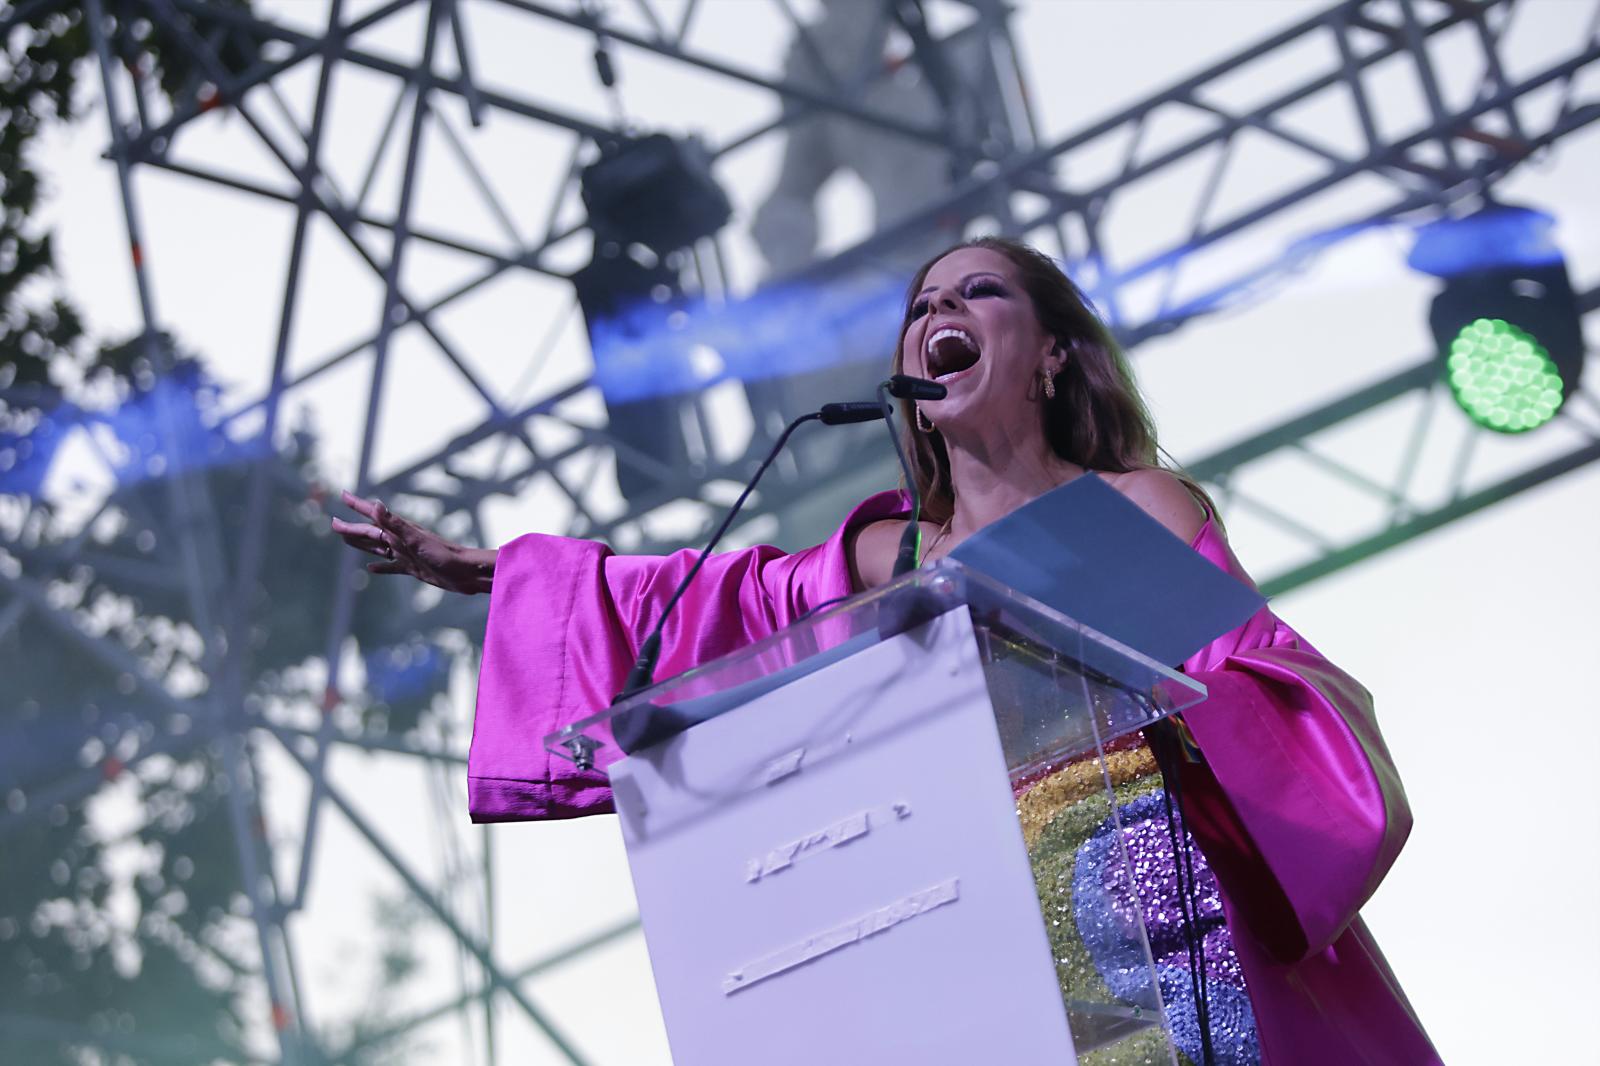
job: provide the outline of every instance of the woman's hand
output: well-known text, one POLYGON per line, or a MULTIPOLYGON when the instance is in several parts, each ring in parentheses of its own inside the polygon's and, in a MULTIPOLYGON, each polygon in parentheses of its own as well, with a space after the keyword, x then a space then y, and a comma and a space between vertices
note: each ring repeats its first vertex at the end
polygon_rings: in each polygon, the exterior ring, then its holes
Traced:
POLYGON ((365 500, 345 490, 340 494, 344 503, 369 521, 355 524, 334 517, 331 528, 351 546, 379 557, 382 561, 368 564, 366 569, 375 574, 406 574, 447 591, 470 594, 490 591, 497 553, 496 549, 475 549, 452 543, 434 532, 390 512, 380 500, 365 500))

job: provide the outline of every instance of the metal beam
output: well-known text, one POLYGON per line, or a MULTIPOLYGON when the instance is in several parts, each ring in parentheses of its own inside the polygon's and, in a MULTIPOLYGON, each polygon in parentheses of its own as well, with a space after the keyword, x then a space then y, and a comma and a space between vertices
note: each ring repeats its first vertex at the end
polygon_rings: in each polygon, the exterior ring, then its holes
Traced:
POLYGON ((1434 509, 1414 514, 1410 519, 1392 525, 1378 533, 1325 553, 1315 561, 1274 576, 1261 584, 1261 590, 1270 597, 1283 593, 1358 563, 1457 520, 1468 516, 1600 459, 1600 441, 1593 441, 1558 457, 1434 509))
MULTIPOLYGON (((347 1061, 363 1050, 388 1043, 431 1022, 460 1011, 476 1003, 490 1001, 497 991, 493 981, 486 981, 483 985, 435 1006, 418 1012, 361 1037, 332 1056, 333 1061, 347 1061)), ((631 917, 578 940, 514 972, 509 980, 522 982, 557 968, 635 932, 640 928, 639 918, 631 917)))
MULTIPOLYGON (((1344 542, 1330 540, 1326 528, 1337 523, 1318 521, 1315 514, 1292 516, 1268 511, 1264 517, 1314 550, 1315 558, 1267 577, 1259 583, 1268 595, 1280 594, 1329 575, 1532 488, 1595 459, 1600 434, 1576 422, 1569 412, 1558 417, 1558 422, 1577 427, 1589 439, 1576 442, 1565 453, 1466 492, 1463 488, 1480 430, 1471 430, 1458 451, 1442 492, 1447 502, 1434 506, 1426 502, 1442 494, 1416 484, 1417 455, 1444 431, 1434 415, 1433 402, 1420 408, 1412 420, 1411 438, 1391 479, 1377 482, 1315 446, 1319 435, 1397 401, 1423 393, 1445 405, 1442 370, 1438 356, 1429 356, 1409 367, 1186 465, 1188 473, 1227 496, 1249 472, 1251 465, 1265 459, 1287 456, 1314 464, 1360 493, 1381 503, 1387 516, 1381 527, 1344 542)), ((1600 285, 1577 296, 1579 312, 1600 321, 1600 285)), ((1262 504, 1250 501, 1260 512, 1262 504)))
MULTIPOLYGON (((950 211, 962 216, 999 199, 1008 231, 1055 230, 1070 266, 1091 275, 1129 344, 1172 330, 1283 275, 1293 263, 1265 261, 1254 270, 1206 274, 1204 291, 1182 290, 1178 270, 1193 269, 1196 252, 1255 236, 1261 224, 1358 176, 1379 177, 1394 195, 1357 221, 1368 224, 1461 203, 1489 189, 1536 149, 1554 144, 1600 117, 1600 100, 1570 101, 1579 76, 1600 59, 1600 41, 1556 41, 1512 83, 1498 54, 1512 0, 1434 5, 1404 0, 1394 25, 1374 20, 1393 5, 1345 0, 1105 119, 1041 147, 1032 136, 1024 82, 1015 69, 1021 119, 1013 151, 954 184, 945 198, 805 273, 819 279, 880 258, 950 211), (1204 160, 1212 164, 1192 211, 1153 253, 1124 257, 1114 207, 1143 181, 1204 160), (1252 190, 1229 219, 1210 217, 1232 178, 1238 144, 1248 137, 1265 137, 1311 161, 1316 173, 1290 192, 1252 190), (1305 73, 1250 107, 1223 107, 1210 93, 1216 84, 1315 39, 1331 42, 1337 66, 1305 73), (1471 25, 1489 70, 1484 93, 1454 107, 1432 85, 1426 48, 1444 32, 1471 25), (1385 137, 1381 117, 1396 101, 1368 94, 1361 79, 1381 63, 1407 64, 1431 120, 1402 138, 1385 137), (1348 95, 1361 133, 1349 144, 1292 128, 1283 118, 1289 107, 1348 95), (1568 104, 1539 124, 1516 103, 1534 90, 1566 83, 1568 104), (1169 113, 1202 118, 1199 133, 1153 146, 1146 134, 1169 113), (1121 141, 1109 178, 1079 175, 1084 158, 1121 141), (1490 137, 1479 124, 1504 115, 1510 136, 1490 137), (1132 302, 1141 284, 1161 291, 1152 308, 1132 302), (1429 145, 1442 146, 1444 167, 1422 157, 1429 145)), ((180 159, 172 144, 207 108, 200 100, 178 100, 169 116, 122 115, 111 70, 101 72, 131 237, 140 249, 130 173, 143 166, 200 179, 251 197, 294 206, 296 221, 267 393, 247 409, 273 411, 287 393, 358 354, 375 353, 361 468, 382 491, 424 495, 449 514, 476 514, 486 495, 518 493, 532 478, 547 474, 570 499, 569 532, 631 540, 647 551, 671 548, 647 536, 649 514, 665 504, 690 503, 709 523, 718 506, 705 481, 743 479, 758 456, 754 452, 665 479, 660 489, 607 516, 584 513, 585 487, 556 477, 569 461, 656 461, 568 412, 595 399, 590 383, 578 382, 534 399, 491 397, 429 321, 431 314, 519 268, 559 276, 545 254, 584 228, 550 222, 537 246, 524 242, 472 153, 474 132, 440 125, 507 242, 415 226, 406 191, 392 210, 365 206, 381 145, 355 197, 341 196, 318 170, 318 144, 332 68, 347 63, 414 90, 405 179, 410 184, 423 152, 417 141, 430 93, 460 97, 474 119, 499 112, 596 140, 616 131, 518 92, 491 90, 475 77, 462 20, 476 9, 457 0, 432 0, 420 61, 376 54, 351 39, 413 4, 393 0, 346 24, 336 3, 322 35, 308 34, 208 0, 138 0, 178 29, 217 82, 224 106, 235 108, 279 161, 271 174, 238 174, 200 151, 180 159), (419 324, 487 402, 483 422, 402 469, 384 472, 372 440, 390 337, 410 322, 419 324), (383 315, 372 334, 291 376, 286 359, 308 217, 325 214, 386 285, 383 315), (255 113, 256 93, 276 94, 278 80, 311 58, 323 63, 311 124, 291 150, 275 140, 255 113), (412 299, 399 286, 399 264, 413 240, 477 258, 479 274, 430 302, 412 299), (215 47, 172 15, 279 44, 288 51, 233 74, 219 68, 215 47), (526 451, 473 478, 458 473, 464 452, 497 439, 526 451), (575 432, 572 444, 538 449, 533 431, 540 419, 561 420, 575 432), (431 41, 448 28, 455 46, 456 72, 436 70, 431 41), (362 239, 367 228, 394 234, 391 256, 374 255, 362 239)), ((1432 360, 1403 369, 1198 461, 1191 470, 1223 491, 1243 491, 1254 463, 1289 454, 1341 477, 1388 508, 1386 524, 1340 544, 1303 516, 1277 515, 1284 529, 1299 524, 1315 557, 1264 580, 1268 593, 1294 589, 1597 459, 1594 439, 1515 475, 1457 492, 1441 507, 1415 486, 1416 455, 1440 429, 1430 406, 1416 419, 1400 470, 1387 482, 1362 476, 1319 436, 1368 411, 1437 389, 1432 360)), ((314 871, 317 803, 333 802, 484 971, 483 983, 385 1030, 396 1034, 505 993, 541 1026, 545 1018, 516 986, 533 971, 507 974, 496 967, 489 938, 476 936, 348 803, 323 760, 335 744, 459 767, 460 754, 446 745, 344 732, 329 714, 312 730, 240 710, 248 666, 230 654, 207 665, 227 680, 196 738, 223 731, 231 774, 251 781, 249 738, 270 732, 308 774, 313 797, 302 838, 298 901, 314 871)), ((584 30, 743 91, 764 91, 780 104, 779 113, 713 147, 719 159, 803 120, 861 124, 975 162, 979 152, 943 125, 904 121, 831 86, 798 86, 746 62, 708 55, 685 42, 698 4, 689 0, 673 28, 651 18, 652 34, 633 34, 606 18, 536 0, 496 0, 509 14, 584 30)), ((246 792, 240 789, 233 811, 242 867, 258 922, 271 923, 289 912, 260 857, 246 792)), ((182 588, 208 595, 206 542, 217 532, 201 501, 170 497, 194 548, 168 560, 182 588)), ((814 473, 774 469, 745 521, 805 508, 824 496, 814 473)), ((48 602, 32 574, 0 611, 0 628, 33 611, 86 645, 97 641, 48 602)), ((257 928, 274 1006, 295 994, 289 936, 266 924, 257 928)), ((974 1, 980 19, 967 30, 1016 63, 1000 5, 974 1)), ((284 1056, 321 1060, 307 1023, 285 1037, 284 1056)), ((97 786, 93 767, 38 795, 80 796, 97 786)), ((240 561, 257 556, 264 518, 253 505, 240 561)), ((949 42, 919 35, 916 49, 934 69, 949 42)), ((570 166, 554 188, 535 191, 559 206, 575 180, 570 166)), ((337 618, 328 633, 327 658, 335 662, 345 623, 337 618)), ((575 953, 629 931, 627 924, 571 949, 575 953)), ((80 542, 48 562, 65 568, 86 545, 80 542)), ((180 738, 164 736, 139 753, 176 749, 180 738)), ((1466 478, 1473 456, 1463 449, 1454 476, 1466 478)), ((141 289, 149 330, 156 320, 147 289, 141 289)), ((198 601, 196 619, 208 618, 214 605, 198 601)), ((877 480, 889 467, 852 473, 877 480)), ((36 0, 4 20, 43 8, 36 0)), ((340 563, 341 590, 354 564, 340 563)), ((900 0, 913 19, 919 4, 900 0)), ((780 2, 770 17, 789 18, 780 2)))
MULTIPOLYGON (((423 904, 452 935, 459 944, 475 957, 496 987, 510 998, 571 1063, 581 1066, 587 1061, 573 1046, 570 1041, 532 1000, 514 979, 504 974, 493 957, 492 945, 482 942, 462 925, 454 914, 366 818, 348 801, 339 787, 326 787, 327 798, 409 889, 413 897, 423 904)), ((309 775, 313 772, 310 762, 290 745, 285 745, 284 749, 309 775)))
MULTIPOLYGON (((1324 166, 1324 172, 1299 187, 1270 198, 1217 225, 1204 224, 1205 196, 1190 223, 1169 247, 1128 265, 1105 266, 1100 293, 1111 305, 1122 304, 1117 292, 1147 277, 1163 273, 1169 298, 1179 265, 1194 251, 1246 234, 1257 225, 1359 174, 1400 175, 1396 200, 1358 221, 1364 225, 1466 198, 1504 176, 1529 152, 1557 141, 1600 117, 1600 105, 1572 108, 1557 116, 1547 129, 1531 132, 1515 157, 1490 158, 1465 186, 1418 185, 1409 160, 1413 149, 1434 139, 1469 134, 1478 118, 1510 107, 1518 96, 1574 75, 1600 58, 1600 43, 1585 44, 1514 85, 1505 85, 1402 139, 1380 139, 1360 80, 1362 72, 1387 59, 1405 59, 1408 47, 1471 21, 1493 47, 1483 21, 1506 4, 1498 0, 1474 7, 1452 7, 1430 20, 1418 20, 1415 41, 1397 32, 1375 47, 1351 41, 1351 26, 1366 4, 1352 0, 1298 24, 1120 113, 1041 149, 1004 160, 992 175, 956 186, 948 198, 807 272, 820 278, 893 247, 942 212, 974 204, 998 190, 1029 186, 1051 190, 1051 208, 1016 224, 1024 232, 1075 214, 1094 239, 1093 255, 1108 262, 1115 253, 1097 219, 1122 190, 1213 147, 1225 149, 1240 130, 1252 128, 1295 145, 1324 166), (1232 114, 1207 101, 1204 90, 1214 81, 1316 35, 1332 34, 1345 61, 1331 72, 1310 75, 1251 110, 1232 114), (1214 121, 1206 131, 1146 157, 1139 156, 1136 136, 1117 177, 1081 187, 1053 182, 1057 162, 1071 174, 1073 155, 1142 128, 1159 109, 1175 107, 1208 114, 1214 121), (1348 151, 1330 152, 1306 143, 1277 124, 1275 116, 1294 105, 1329 92, 1352 92, 1367 118, 1365 142, 1348 151)), ((1120 320, 1119 331, 1129 345, 1177 328, 1190 319, 1239 298, 1291 265, 1270 263, 1227 279, 1178 305, 1161 307, 1153 318, 1120 320)), ((489 425, 450 444, 429 460, 381 479, 388 491, 403 491, 421 477, 444 468, 452 455, 498 431, 489 425)), ((671 498, 640 499, 604 523, 581 525, 583 536, 605 536, 636 527, 641 517, 671 498)), ((787 482, 780 471, 747 521, 807 493, 806 483, 787 482)), ((755 459, 750 455, 677 484, 680 499, 698 496, 695 483, 713 477, 737 478, 755 459)), ((541 464, 504 478, 505 489, 514 493, 541 464)), ((1368 399, 1355 396, 1346 402, 1360 406, 1368 399)), ((474 486, 475 498, 482 498, 483 484, 474 486)))

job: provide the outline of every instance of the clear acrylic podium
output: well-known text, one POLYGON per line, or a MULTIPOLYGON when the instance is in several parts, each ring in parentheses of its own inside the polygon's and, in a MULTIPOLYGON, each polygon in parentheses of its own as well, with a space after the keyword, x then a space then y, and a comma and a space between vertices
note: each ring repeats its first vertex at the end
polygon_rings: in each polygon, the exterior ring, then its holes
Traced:
POLYGON ((946 560, 815 614, 748 648, 667 681, 545 738, 552 754, 609 770, 674 1062, 685 1063, 1175 1063, 1121 828, 1106 746, 1206 697, 1203 686, 955 561, 946 560))

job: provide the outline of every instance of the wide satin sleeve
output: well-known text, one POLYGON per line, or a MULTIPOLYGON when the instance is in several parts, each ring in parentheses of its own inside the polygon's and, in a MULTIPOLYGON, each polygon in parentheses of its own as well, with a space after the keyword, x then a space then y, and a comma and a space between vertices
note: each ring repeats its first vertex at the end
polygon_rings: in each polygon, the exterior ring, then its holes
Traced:
MULTIPOLYGON (((482 658, 468 771, 469 813, 478 822, 565 818, 613 810, 605 768, 621 754, 609 745, 597 751, 594 768, 586 771, 544 751, 542 738, 562 726, 604 709, 621 686, 642 642, 659 619, 665 603, 700 553, 691 549, 660 557, 619 555, 595 542, 529 533, 502 546, 497 557, 482 658)), ((860 504, 824 544, 791 554, 764 545, 711 556, 667 621, 656 677, 667 678, 767 637, 817 605, 852 592, 845 540, 854 528, 903 511, 900 493, 882 493, 860 504)))
MULTIPOLYGON (((1184 671, 1207 685, 1210 698, 1183 716, 1204 759, 1182 765, 1181 778, 1189 824, 1222 886, 1259 942, 1280 962, 1293 962, 1323 950, 1345 932, 1392 864, 1411 829, 1411 815, 1395 768, 1379 731, 1370 694, 1265 607, 1247 623, 1204 648, 1184 664, 1184 671)), ((1194 548, 1241 580, 1250 581, 1219 532, 1209 521, 1194 541, 1194 548)))

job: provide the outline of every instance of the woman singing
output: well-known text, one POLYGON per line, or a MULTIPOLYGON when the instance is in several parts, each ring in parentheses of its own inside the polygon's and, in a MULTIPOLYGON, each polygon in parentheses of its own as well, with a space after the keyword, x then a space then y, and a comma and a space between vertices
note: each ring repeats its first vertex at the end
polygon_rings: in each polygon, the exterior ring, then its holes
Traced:
MULTIPOLYGON (((1141 892, 1171 1029, 1184 1056, 1196 1062, 1315 1066, 1425 1066, 1439 1059, 1358 913, 1394 860, 1411 827, 1408 806, 1364 689, 1266 609, 1183 664, 1211 695, 1185 714, 1182 744, 1156 736, 1168 788, 1180 794, 1184 835, 1178 849, 1164 844, 1163 774, 1142 739, 1118 752, 1114 777, 1130 849, 1144 848, 1141 892), (1192 877, 1186 906, 1166 906, 1184 867, 1192 877)), ((1045 256, 1018 242, 986 237, 958 246, 922 267, 910 288, 893 369, 944 383, 945 399, 903 404, 917 486, 923 493, 924 559, 940 559, 973 533, 1044 493, 1087 472, 1101 477, 1213 563, 1247 582, 1205 495, 1191 480, 1160 466, 1154 430, 1120 351, 1073 283, 1045 256)), ((598 543, 531 534, 489 551, 457 546, 369 501, 345 496, 366 522, 333 524, 349 544, 381 557, 372 572, 407 574, 451 591, 491 593, 469 774, 470 809, 476 821, 560 818, 611 811, 604 750, 592 771, 547 758, 541 737, 608 704, 670 594, 698 555, 690 550, 663 557, 618 556, 598 543)), ((670 676, 772 634, 817 605, 888 582, 908 510, 905 494, 888 491, 863 501, 825 543, 793 554, 761 546, 712 556, 667 623, 657 676, 670 676)), ((1030 844, 1048 837, 1054 791, 1048 779, 1018 798, 1030 844)))

